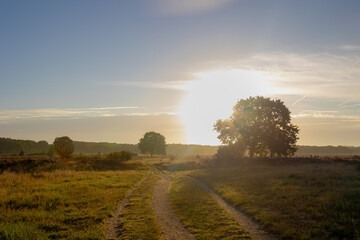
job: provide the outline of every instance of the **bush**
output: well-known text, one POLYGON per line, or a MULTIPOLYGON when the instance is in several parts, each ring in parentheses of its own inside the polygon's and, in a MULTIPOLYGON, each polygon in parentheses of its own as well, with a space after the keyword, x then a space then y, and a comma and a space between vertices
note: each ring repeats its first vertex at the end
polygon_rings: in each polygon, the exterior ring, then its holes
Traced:
POLYGON ((113 152, 106 155, 106 159, 108 160, 117 161, 127 161, 131 159, 133 154, 131 152, 127 151, 121 151, 119 152, 113 152))
POLYGON ((215 156, 217 159, 228 160, 234 160, 242 158, 244 155, 246 150, 246 146, 240 141, 239 141, 235 143, 227 146, 221 146, 218 150, 215 156))
POLYGON ((63 137, 56 138, 53 144, 54 148, 56 152, 60 157, 64 159, 69 158, 74 151, 74 142, 68 137, 65 136, 63 137))

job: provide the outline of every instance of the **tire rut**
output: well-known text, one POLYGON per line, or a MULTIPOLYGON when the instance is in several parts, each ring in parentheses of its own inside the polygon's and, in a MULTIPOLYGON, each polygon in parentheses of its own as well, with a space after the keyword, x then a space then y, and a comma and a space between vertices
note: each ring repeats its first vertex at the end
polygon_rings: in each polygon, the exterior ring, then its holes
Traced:
MULTIPOLYGON (((171 178, 167 175, 161 172, 159 174, 161 178, 155 186, 154 193, 152 201, 152 205, 156 215, 156 221, 160 228, 161 232, 162 239, 167 240, 192 240, 196 238, 183 226, 180 220, 175 213, 170 205, 168 195, 168 190, 171 183, 171 178)), ((153 171, 159 172, 159 170, 152 168, 153 171)))
POLYGON ((274 240, 278 239, 277 237, 272 234, 269 233, 263 229, 261 225, 251 220, 248 216, 237 209, 231 204, 229 203, 216 193, 208 186, 199 180, 193 177, 189 176, 192 179, 200 185, 204 190, 208 192, 219 205, 225 210, 243 227, 251 234, 254 239, 263 240, 274 240))

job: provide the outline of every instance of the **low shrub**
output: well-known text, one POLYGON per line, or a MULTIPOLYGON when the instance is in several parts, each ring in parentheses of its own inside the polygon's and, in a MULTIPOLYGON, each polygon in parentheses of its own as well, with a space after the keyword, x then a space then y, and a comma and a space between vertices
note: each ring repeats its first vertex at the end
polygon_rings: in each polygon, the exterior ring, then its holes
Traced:
POLYGON ((131 152, 127 151, 121 151, 119 152, 113 152, 106 155, 106 159, 108 160, 115 161, 127 161, 131 159, 133 154, 131 152))
POLYGON ((237 141, 236 143, 225 146, 220 146, 215 156, 218 159, 230 159, 232 160, 237 159, 241 159, 244 155, 246 151, 246 147, 242 141, 237 141))

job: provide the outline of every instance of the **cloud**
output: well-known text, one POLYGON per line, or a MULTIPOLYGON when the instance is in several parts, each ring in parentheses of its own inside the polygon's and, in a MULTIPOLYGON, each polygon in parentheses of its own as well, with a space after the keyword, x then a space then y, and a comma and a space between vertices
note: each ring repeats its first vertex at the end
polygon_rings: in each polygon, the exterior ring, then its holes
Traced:
POLYGON ((90 108, 84 108, 62 109, 51 108, 45 109, 37 109, 15 110, 0 110, 0 123, 7 123, 11 121, 17 120, 32 119, 46 119, 69 118, 73 118, 96 117, 104 117, 117 116, 123 114, 130 110, 138 109, 138 107, 130 106, 124 107, 112 107, 90 108))
POLYGON ((358 51, 360 50, 360 46, 358 45, 341 45, 340 48, 341 50, 350 51, 358 51))
POLYGON ((236 0, 157 0, 153 6, 155 13, 159 15, 181 16, 184 15, 197 14, 206 12, 211 11, 235 1, 236 0))
MULTIPOLYGON (((272 52, 268 53, 261 53, 235 60, 218 62, 204 68, 187 74, 188 78, 184 80, 174 81, 153 82, 125 81, 105 81, 94 84, 128 87, 146 88, 167 89, 188 91, 187 86, 193 81, 199 79, 199 73, 203 73, 213 72, 218 69, 229 69, 229 72, 234 71, 254 71, 263 73, 271 78, 270 82, 275 88, 283 90, 284 94, 298 95, 302 97, 306 96, 319 97, 329 97, 341 99, 342 102, 347 99, 360 100, 360 95, 358 94, 360 87, 360 55, 347 56, 327 53, 309 54, 299 54, 283 52, 272 52)), ((294 100, 292 104, 296 105, 305 98, 294 100)))
POLYGON ((342 115, 344 114, 340 111, 323 111, 309 110, 305 110, 307 111, 303 111, 298 114, 294 114, 293 113, 292 118, 299 119, 303 118, 318 119, 335 119, 339 121, 355 122, 359 122, 360 124, 360 116, 354 115, 342 115))
POLYGON ((139 112, 137 113, 133 113, 123 114, 123 116, 153 116, 170 115, 178 115, 178 113, 174 112, 139 112))
POLYGON ((295 93, 299 95, 306 95, 311 94, 312 96, 337 98, 342 99, 347 99, 351 98, 355 100, 360 100, 360 95, 358 94, 360 87, 360 56, 345 56, 327 53, 313 54, 275 53, 270 53, 256 54, 248 58, 245 58, 237 61, 236 66, 240 67, 244 69, 248 69, 265 72, 267 74, 273 76, 273 83, 277 87, 284 89, 290 93, 295 93))
POLYGON ((147 88, 164 89, 183 90, 187 90, 184 88, 186 81, 177 81, 157 82, 146 82, 136 81, 132 82, 126 81, 105 81, 101 82, 98 82, 94 84, 102 85, 119 86, 128 87, 147 88))

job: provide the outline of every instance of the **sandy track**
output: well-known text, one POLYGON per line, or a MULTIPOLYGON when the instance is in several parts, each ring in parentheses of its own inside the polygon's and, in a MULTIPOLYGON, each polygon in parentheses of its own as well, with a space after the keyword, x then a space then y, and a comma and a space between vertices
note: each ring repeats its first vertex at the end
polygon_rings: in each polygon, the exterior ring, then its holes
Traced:
POLYGON ((206 191, 213 197, 220 206, 228 212, 231 216, 235 218, 235 220, 251 234, 254 239, 261 240, 273 240, 278 239, 278 238, 262 229, 261 225, 253 221, 247 216, 232 205, 222 198, 209 187, 205 184, 198 180, 192 177, 190 177, 194 180, 206 191))
POLYGON ((161 230, 162 239, 167 240, 191 240, 196 238, 186 229, 185 229, 181 222, 169 204, 168 193, 169 186, 171 182, 171 178, 165 174, 161 173, 160 174, 161 179, 160 179, 155 187, 152 201, 152 205, 154 210, 156 214, 156 220, 161 230))
POLYGON ((113 216, 108 219, 106 223, 106 226, 105 239, 109 240, 114 239, 118 239, 119 235, 118 230, 118 222, 120 214, 124 211, 125 207, 129 202, 129 199, 132 194, 137 187, 148 177, 144 176, 141 180, 136 183, 132 189, 128 192, 126 196, 120 203, 114 212, 113 211, 113 216))

